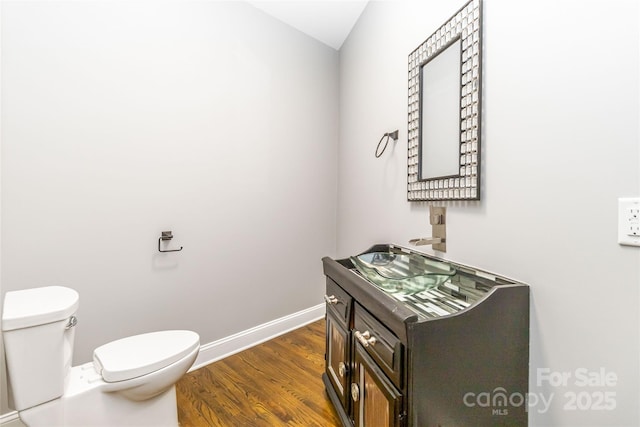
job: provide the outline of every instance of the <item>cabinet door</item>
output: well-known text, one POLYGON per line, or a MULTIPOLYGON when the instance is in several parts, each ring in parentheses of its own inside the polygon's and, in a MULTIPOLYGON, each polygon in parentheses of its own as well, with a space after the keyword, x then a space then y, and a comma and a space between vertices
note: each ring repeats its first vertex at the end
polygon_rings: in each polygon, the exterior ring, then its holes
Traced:
POLYGON ((342 325, 342 322, 337 320, 334 315, 327 311, 326 324, 327 331, 326 335, 327 339, 326 346, 326 372, 331 382, 333 387, 341 401, 346 413, 348 413, 348 409, 349 402, 348 397, 348 388, 350 372, 348 363, 349 357, 349 334, 342 325))
POLYGON ((350 393, 353 401, 353 415, 356 427, 400 427, 402 422, 402 395, 368 355, 359 343, 355 343, 355 363, 350 393))

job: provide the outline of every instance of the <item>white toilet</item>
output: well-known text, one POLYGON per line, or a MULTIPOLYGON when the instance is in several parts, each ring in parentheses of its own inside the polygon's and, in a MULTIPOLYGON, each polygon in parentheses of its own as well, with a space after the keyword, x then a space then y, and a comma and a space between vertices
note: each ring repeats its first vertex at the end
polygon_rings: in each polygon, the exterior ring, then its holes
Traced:
POLYGON ((3 307, 2 326, 9 384, 13 406, 18 411, 22 421, 30 427, 49 426, 81 427, 100 426, 178 426, 175 384, 194 363, 200 349, 199 336, 195 332, 182 330, 164 331, 133 336, 109 343, 94 350, 93 362, 71 368, 77 310, 80 297, 75 290, 57 285, 6 293, 3 307))

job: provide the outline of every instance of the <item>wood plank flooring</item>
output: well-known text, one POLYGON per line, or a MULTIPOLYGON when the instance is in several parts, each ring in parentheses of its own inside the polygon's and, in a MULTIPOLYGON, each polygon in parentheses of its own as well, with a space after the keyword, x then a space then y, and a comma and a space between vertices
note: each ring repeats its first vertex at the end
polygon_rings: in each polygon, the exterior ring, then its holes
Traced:
POLYGON ((321 320, 296 330, 185 375, 177 384, 178 417, 181 427, 217 426, 230 427, 271 427, 286 426, 309 427, 339 427, 340 423, 325 391, 321 378, 324 369, 325 321, 321 320))

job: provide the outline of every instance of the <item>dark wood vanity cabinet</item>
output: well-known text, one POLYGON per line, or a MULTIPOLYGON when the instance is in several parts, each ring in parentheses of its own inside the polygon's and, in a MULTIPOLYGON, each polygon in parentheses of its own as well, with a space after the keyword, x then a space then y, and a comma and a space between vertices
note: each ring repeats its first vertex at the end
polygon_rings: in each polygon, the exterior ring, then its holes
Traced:
MULTIPOLYGON (((337 260, 322 258, 326 277, 326 369, 322 379, 344 427, 462 427, 527 426, 526 397, 528 390, 529 334, 529 289, 527 285, 452 262, 457 272, 447 282, 431 291, 408 296, 390 294, 363 277, 349 259, 337 260)), ((366 252, 410 253, 408 249, 392 245, 376 245, 366 252)))
POLYGON ((402 394, 379 369, 375 362, 369 357, 360 345, 355 347, 354 366, 351 388, 351 396, 354 403, 353 412, 354 425, 361 427, 393 427, 400 426, 403 419, 402 394))
POLYGON ((327 335, 326 352, 325 356, 327 377, 342 406, 347 409, 350 403, 349 396, 351 383, 349 382, 351 346, 351 334, 349 328, 349 321, 352 309, 352 298, 333 282, 327 281, 327 294, 325 298, 327 305, 326 327, 327 335))
POLYGON ((331 279, 327 279, 327 294, 325 298, 327 304, 326 327, 326 369, 323 380, 331 390, 331 399, 337 402, 342 411, 340 415, 345 426, 351 425, 365 427, 400 427, 402 418, 402 395, 400 389, 403 349, 402 343, 391 333, 360 306, 353 303, 353 298, 335 283, 331 279))

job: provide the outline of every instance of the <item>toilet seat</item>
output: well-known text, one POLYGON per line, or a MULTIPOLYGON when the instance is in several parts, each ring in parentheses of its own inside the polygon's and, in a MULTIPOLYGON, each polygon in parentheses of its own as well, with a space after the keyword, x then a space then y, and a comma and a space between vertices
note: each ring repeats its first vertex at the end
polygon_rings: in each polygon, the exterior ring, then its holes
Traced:
POLYGON ((185 330, 170 330, 137 335, 117 340, 94 349, 93 363, 97 372, 101 374, 104 381, 109 383, 124 381, 152 373, 176 362, 193 352, 199 347, 199 337, 197 333, 185 330))

